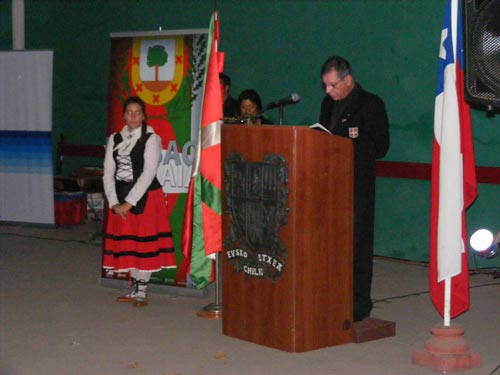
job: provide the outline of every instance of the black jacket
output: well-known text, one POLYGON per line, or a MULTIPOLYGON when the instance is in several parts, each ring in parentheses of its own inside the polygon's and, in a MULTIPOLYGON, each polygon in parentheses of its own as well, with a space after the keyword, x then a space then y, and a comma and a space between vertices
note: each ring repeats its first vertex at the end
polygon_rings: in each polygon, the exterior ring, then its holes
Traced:
POLYGON ((370 296, 373 262, 374 217, 375 201, 376 159, 385 156, 389 147, 389 136, 388 119, 383 101, 377 96, 367 92, 356 84, 353 90, 344 100, 335 102, 327 94, 322 102, 319 122, 336 135, 352 139, 354 146, 354 303, 354 321, 360 320, 369 315, 373 305, 370 296), (340 106, 340 110, 335 111, 336 105, 340 106))

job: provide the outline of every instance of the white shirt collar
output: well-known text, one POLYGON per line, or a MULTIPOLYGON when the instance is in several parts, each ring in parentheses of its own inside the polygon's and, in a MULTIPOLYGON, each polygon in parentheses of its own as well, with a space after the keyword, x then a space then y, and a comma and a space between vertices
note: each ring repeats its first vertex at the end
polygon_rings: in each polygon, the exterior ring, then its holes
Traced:
POLYGON ((121 134, 123 139, 122 142, 114 146, 114 150, 119 150, 119 154, 129 154, 135 145, 137 141, 141 135, 141 127, 139 127, 130 131, 126 124, 122 129, 121 134))

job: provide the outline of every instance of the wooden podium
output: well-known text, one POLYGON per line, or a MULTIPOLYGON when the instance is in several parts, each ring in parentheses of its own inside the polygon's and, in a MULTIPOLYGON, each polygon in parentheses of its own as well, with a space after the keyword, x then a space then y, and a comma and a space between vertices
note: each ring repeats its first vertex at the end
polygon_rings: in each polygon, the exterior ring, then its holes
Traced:
MULTIPOLYGON (((225 244, 222 254, 222 284, 223 334, 266 346, 290 352, 302 352, 345 343, 352 342, 353 237, 353 145, 349 139, 338 137, 303 126, 265 126, 227 125, 222 126, 222 162, 225 169, 226 160, 236 153, 242 155, 245 162, 261 163, 267 153, 284 157, 288 175, 287 223, 279 229, 279 238, 286 251, 283 272, 275 279, 238 270, 230 263, 231 251, 242 245, 229 246, 225 244)), ((227 192, 223 192, 223 240, 228 238, 233 214, 227 210, 227 192)), ((229 184, 225 181, 224 190, 229 184)))

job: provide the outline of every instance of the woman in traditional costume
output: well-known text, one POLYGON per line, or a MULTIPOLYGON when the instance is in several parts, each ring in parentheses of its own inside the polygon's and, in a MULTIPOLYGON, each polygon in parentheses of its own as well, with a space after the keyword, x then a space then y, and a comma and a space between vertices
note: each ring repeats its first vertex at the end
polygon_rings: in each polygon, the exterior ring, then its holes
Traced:
POLYGON ((176 266, 173 240, 164 193, 156 177, 157 169, 161 160, 162 143, 160 138, 146 122, 145 104, 139 97, 130 97, 124 102, 123 111, 125 125, 119 133, 112 133, 108 140, 104 163, 104 188, 109 207, 104 241, 103 268, 117 272, 129 272, 133 289, 127 294, 117 298, 117 302, 129 302, 138 307, 145 306, 148 302, 146 294, 147 288, 152 272, 176 266))

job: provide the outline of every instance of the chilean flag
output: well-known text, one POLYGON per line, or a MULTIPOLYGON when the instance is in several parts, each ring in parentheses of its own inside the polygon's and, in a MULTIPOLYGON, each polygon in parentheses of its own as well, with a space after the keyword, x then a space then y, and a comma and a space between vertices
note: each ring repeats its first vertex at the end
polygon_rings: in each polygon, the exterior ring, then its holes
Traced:
POLYGON ((468 310, 470 304, 469 293, 468 262, 465 211, 473 202, 477 195, 477 187, 470 113, 469 105, 464 101, 463 74, 463 57, 462 20, 458 0, 447 0, 439 54, 439 65, 435 106, 433 151, 432 160, 430 243, 430 259, 429 282, 432 302, 443 317, 446 312, 445 307, 444 280, 450 279, 451 285, 449 312, 451 319, 468 310))

